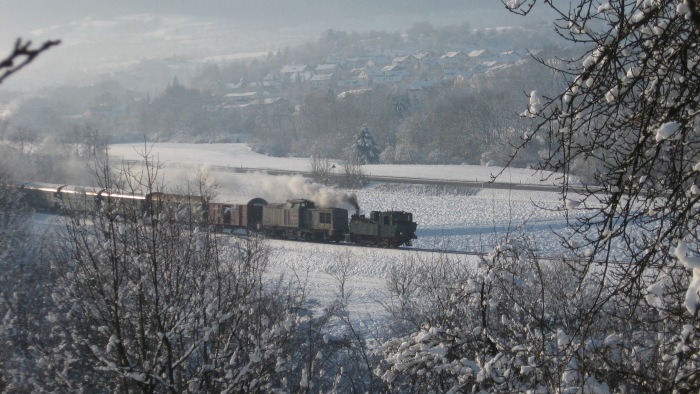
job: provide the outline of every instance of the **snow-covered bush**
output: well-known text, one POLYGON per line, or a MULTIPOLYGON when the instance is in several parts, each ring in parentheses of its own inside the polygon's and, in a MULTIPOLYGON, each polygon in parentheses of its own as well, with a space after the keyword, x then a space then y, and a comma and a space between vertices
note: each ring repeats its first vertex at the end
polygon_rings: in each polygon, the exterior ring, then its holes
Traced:
POLYGON ((33 357, 35 353, 33 340, 39 328, 45 328, 50 324, 45 319, 48 305, 42 301, 50 290, 51 278, 43 267, 43 262, 38 259, 40 243, 33 237, 28 221, 30 210, 23 202, 20 194, 8 175, 4 171, 0 173, 0 344, 0 392, 29 392, 31 388, 28 377, 41 368, 34 362, 33 357))
POLYGON ((428 261, 413 261, 392 267, 388 276, 388 288, 393 296, 388 308, 396 332, 377 349, 383 359, 374 372, 394 391, 444 392, 480 391, 493 392, 638 392, 643 391, 664 392, 668 387, 691 388, 697 376, 697 322, 688 321, 681 325, 663 318, 678 301, 679 293, 669 290, 681 288, 683 283, 673 284, 673 275, 660 274, 649 287, 647 298, 656 308, 630 308, 624 295, 611 293, 601 284, 604 276, 612 280, 611 273, 601 270, 587 274, 580 262, 540 261, 528 252, 529 246, 512 243, 497 248, 474 269, 458 266, 444 255, 428 261))
POLYGON ((425 160, 420 160, 420 154, 419 150, 415 147, 409 144, 399 143, 396 147, 394 151, 394 155, 393 162, 397 164, 408 164, 421 163, 425 160))

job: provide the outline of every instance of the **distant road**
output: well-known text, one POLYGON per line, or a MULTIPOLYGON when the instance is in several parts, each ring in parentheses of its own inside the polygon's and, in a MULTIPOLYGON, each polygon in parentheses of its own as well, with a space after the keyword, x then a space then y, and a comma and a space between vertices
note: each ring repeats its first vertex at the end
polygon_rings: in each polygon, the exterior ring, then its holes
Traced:
MULTIPOLYGON (((444 186, 456 186, 474 188, 515 190, 532 191, 555 192, 561 191, 561 187, 552 185, 541 185, 501 182, 490 182, 451 180, 434 179, 388 176, 365 175, 366 179, 371 182, 406 184, 437 185, 444 186)), ((236 167, 217 165, 209 165, 210 170, 221 172, 246 173, 264 172, 268 174, 277 176, 282 175, 300 175, 311 179, 313 173, 306 171, 273 169, 267 168, 241 167, 236 167)), ((164 166, 173 168, 186 167, 190 167, 190 164, 183 164, 168 162, 164 166)), ((137 160, 124 160, 123 163, 138 164, 143 164, 143 161, 137 160)))

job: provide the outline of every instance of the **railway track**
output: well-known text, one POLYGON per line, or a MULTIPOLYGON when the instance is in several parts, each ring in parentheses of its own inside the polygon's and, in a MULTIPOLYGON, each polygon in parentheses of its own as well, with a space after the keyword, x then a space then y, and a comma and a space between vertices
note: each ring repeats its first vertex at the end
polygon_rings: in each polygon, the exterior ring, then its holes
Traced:
MULTIPOLYGON (((484 258, 491 254, 488 252, 483 252, 460 250, 452 250, 432 248, 406 247, 388 248, 375 245, 374 246, 348 243, 313 242, 300 239, 279 239, 271 238, 276 241, 289 242, 317 243, 327 245, 358 248, 382 249, 403 252, 413 252, 458 255, 472 256, 484 258)), ((586 263, 590 262, 588 259, 559 256, 537 255, 536 258, 541 261, 550 261, 559 262, 564 261, 571 262, 586 263)), ((624 265, 629 263, 620 261, 611 261, 595 260, 591 263, 598 265, 611 264, 616 265, 624 265)), ((225 235, 232 235, 241 238, 250 239, 249 235, 230 233, 232 234, 225 233, 225 235)))
MULTIPOLYGON (((346 247, 359 248, 383 249, 402 252, 414 252, 472 256, 485 258, 489 253, 483 252, 460 250, 452 250, 432 248, 407 247, 389 248, 385 248, 377 246, 371 246, 341 242, 342 243, 315 242, 302 240, 278 239, 270 238, 276 241, 289 242, 318 243, 324 245, 341 246, 346 247)), ((45 213, 37 213, 35 218, 36 222, 41 224, 40 228, 46 229, 47 226, 56 226, 57 222, 46 219, 50 217, 56 218, 60 215, 45 213)), ((217 233, 224 236, 230 236, 242 239, 251 239, 251 235, 240 233, 223 231, 217 233)), ((543 255, 536 258, 545 261, 562 261, 565 257, 557 256, 545 256, 543 255)), ((574 259, 568 256, 565 261, 576 262, 586 262, 589 260, 581 259, 574 259)), ((592 263, 602 265, 607 263, 604 261, 595 261, 592 263)), ((623 262, 608 262, 608 264, 627 264, 623 262)))

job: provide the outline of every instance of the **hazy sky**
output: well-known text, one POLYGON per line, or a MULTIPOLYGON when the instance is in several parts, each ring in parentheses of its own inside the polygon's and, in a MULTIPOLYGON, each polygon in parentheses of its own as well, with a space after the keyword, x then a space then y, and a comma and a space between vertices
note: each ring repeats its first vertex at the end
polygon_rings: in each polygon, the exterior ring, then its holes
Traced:
POLYGON ((17 34, 52 25, 70 23, 89 17, 97 19, 109 19, 125 15, 144 13, 177 14, 213 19, 227 20, 247 24, 258 24, 272 26, 290 27, 312 23, 331 27, 339 23, 348 25, 344 29, 359 30, 369 27, 375 29, 386 29, 383 22, 388 23, 433 20, 437 25, 445 21, 451 23, 466 20, 473 24, 483 22, 492 23, 494 18, 507 20, 511 24, 515 18, 511 17, 498 0, 353 0, 204 0, 200 1, 184 0, 42 0, 0 0, 2 26, 0 32, 17 34))
POLYGON ((21 77, 43 84, 66 73, 85 72, 110 72, 140 59, 184 55, 190 57, 204 57, 244 52, 264 52, 315 39, 326 29, 352 31, 386 30, 390 32, 404 30, 417 22, 428 22, 436 26, 466 23, 475 27, 490 27, 537 22, 536 17, 521 18, 510 14, 498 0, 353 0, 139 0, 0 0, 0 54, 7 53, 18 36, 39 43, 47 39, 61 39, 63 43, 38 59, 21 77))

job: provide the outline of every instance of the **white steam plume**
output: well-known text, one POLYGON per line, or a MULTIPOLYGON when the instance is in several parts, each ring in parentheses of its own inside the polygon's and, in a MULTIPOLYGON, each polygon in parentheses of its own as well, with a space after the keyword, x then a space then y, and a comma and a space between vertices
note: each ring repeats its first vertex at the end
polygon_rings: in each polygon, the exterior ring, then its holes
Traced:
POLYGON ((299 175, 293 176, 272 176, 261 173, 256 173, 256 180, 260 188, 260 196, 270 202, 284 202, 288 199, 304 198, 313 201, 317 206, 322 208, 333 207, 344 208, 358 211, 359 207, 355 193, 345 193, 319 183, 315 183, 299 175))

